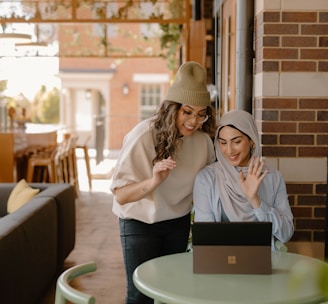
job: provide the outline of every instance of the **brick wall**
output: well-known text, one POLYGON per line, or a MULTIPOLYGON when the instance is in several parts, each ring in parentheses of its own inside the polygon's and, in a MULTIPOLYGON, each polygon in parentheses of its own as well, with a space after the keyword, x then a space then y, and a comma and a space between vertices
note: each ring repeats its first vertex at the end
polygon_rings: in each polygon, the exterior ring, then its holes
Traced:
POLYGON ((328 72, 328 12, 320 12, 316 11, 302 12, 264 11, 259 14, 256 18, 256 73, 263 71, 268 72, 272 71, 291 72, 305 71, 306 72, 328 72))
POLYGON ((293 241, 323 241, 325 237, 327 181, 328 103, 328 6, 325 10, 319 7, 310 9, 300 7, 297 1, 289 1, 288 10, 283 0, 274 7, 266 8, 264 0, 262 10, 256 11, 255 26, 255 56, 254 71, 255 87, 254 112, 262 135, 263 155, 282 172, 285 178, 292 208, 295 219, 295 233, 293 237, 293 241))

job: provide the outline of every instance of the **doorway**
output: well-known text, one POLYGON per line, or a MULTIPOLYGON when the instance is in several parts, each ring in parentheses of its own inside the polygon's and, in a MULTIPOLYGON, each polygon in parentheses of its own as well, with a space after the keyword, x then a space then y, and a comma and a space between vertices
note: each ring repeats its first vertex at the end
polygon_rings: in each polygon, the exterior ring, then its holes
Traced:
POLYGON ((253 64, 253 34, 254 12, 254 0, 216 0, 214 5, 215 43, 215 84, 218 94, 218 102, 217 107, 219 116, 233 109, 242 109, 252 112, 252 97, 253 93, 252 86, 253 64))
POLYGON ((108 140, 108 136, 104 136, 109 133, 109 124, 105 122, 106 117, 109 117, 110 102, 109 98, 111 73, 99 73, 91 75, 88 73, 65 73, 63 72, 59 75, 62 82, 62 92, 60 108, 60 122, 64 127, 78 135, 79 139, 79 143, 84 143, 88 140, 88 146, 94 149, 98 149, 97 154, 100 160, 102 159, 103 149, 107 149, 109 145, 108 140))

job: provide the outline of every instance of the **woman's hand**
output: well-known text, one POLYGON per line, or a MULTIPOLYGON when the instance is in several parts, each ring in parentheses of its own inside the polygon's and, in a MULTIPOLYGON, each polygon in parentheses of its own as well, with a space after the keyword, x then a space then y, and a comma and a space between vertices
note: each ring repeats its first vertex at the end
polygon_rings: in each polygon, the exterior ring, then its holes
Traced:
POLYGON ((132 183, 122 187, 114 189, 114 194, 117 202, 122 205, 140 200, 151 192, 168 177, 170 171, 176 167, 176 161, 173 160, 172 157, 168 157, 168 158, 160 161, 155 164, 153 168, 153 176, 147 179, 136 183, 132 183))
POLYGON ((153 183, 157 185, 161 183, 168 177, 170 170, 174 169, 176 166, 176 161, 173 160, 171 156, 166 159, 159 161, 154 165, 153 170, 153 183))
POLYGON ((249 165, 247 175, 245 178, 242 171, 240 173, 240 179, 241 187, 248 201, 249 201, 253 208, 257 208, 260 207, 261 200, 258 194, 258 190, 261 183, 267 174, 268 170, 263 171, 264 166, 264 162, 261 162, 259 157, 255 158, 257 159, 251 158, 249 165))

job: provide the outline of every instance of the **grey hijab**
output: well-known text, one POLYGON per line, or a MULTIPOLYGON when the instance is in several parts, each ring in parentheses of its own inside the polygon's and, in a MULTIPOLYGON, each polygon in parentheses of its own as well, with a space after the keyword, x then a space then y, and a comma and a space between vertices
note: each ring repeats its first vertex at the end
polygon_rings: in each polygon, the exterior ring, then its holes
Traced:
POLYGON ((222 154, 219 147, 218 136, 220 129, 225 126, 231 125, 250 137, 253 141, 255 145, 254 149, 252 151, 252 156, 256 157, 261 155, 261 150, 258 130, 252 116, 248 112, 241 110, 231 110, 220 118, 215 141, 215 145, 217 160, 216 172, 218 177, 218 182, 217 186, 219 190, 219 194, 223 209, 230 221, 257 221, 250 203, 248 203, 241 189, 240 184, 239 175, 240 169, 247 175, 247 167, 234 167, 228 162, 222 154))

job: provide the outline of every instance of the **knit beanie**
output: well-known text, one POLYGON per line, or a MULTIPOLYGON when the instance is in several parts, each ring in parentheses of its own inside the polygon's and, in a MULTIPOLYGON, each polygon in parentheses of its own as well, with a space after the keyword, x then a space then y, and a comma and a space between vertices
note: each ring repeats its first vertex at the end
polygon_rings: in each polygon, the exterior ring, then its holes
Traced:
POLYGON ((168 89, 166 99, 172 101, 182 104, 205 107, 210 106, 210 95, 206 85, 206 72, 205 68, 198 63, 190 61, 183 64, 179 68, 173 83, 168 89))

